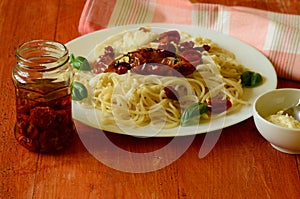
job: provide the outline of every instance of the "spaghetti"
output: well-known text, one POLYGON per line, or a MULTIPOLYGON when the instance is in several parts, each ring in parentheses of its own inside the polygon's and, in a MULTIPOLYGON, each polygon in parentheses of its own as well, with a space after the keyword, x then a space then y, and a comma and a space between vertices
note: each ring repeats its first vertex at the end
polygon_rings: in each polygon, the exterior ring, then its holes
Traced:
MULTIPOLYGON (((227 101, 231 104, 226 110, 213 114, 213 107, 210 113, 201 114, 201 118, 217 117, 237 110, 240 106, 249 104, 242 99, 243 93, 243 89, 241 81, 241 74, 247 70, 244 66, 237 61, 234 54, 220 47, 209 39, 200 36, 192 37, 186 33, 179 33, 179 38, 174 31, 165 32, 159 35, 155 34, 149 29, 142 28, 137 33, 125 32, 128 34, 143 34, 145 39, 140 43, 139 49, 156 49, 167 48, 168 52, 173 52, 175 57, 166 59, 160 59, 159 63, 170 64, 169 70, 172 71, 172 75, 159 74, 152 72, 159 67, 157 62, 149 68, 148 63, 141 62, 142 58, 137 59, 141 53, 136 54, 130 53, 126 49, 133 50, 131 45, 118 47, 115 45, 120 45, 124 41, 124 37, 118 36, 119 40, 114 40, 110 39, 96 46, 98 59, 93 64, 93 71, 89 72, 83 72, 81 71, 76 74, 76 80, 81 82, 88 88, 89 94, 88 98, 80 102, 84 106, 91 105, 102 112, 102 122, 106 124, 117 122, 126 125, 144 126, 150 124, 159 126, 163 123, 163 128, 173 128, 180 125, 180 119, 182 114, 191 104, 198 103, 203 103, 207 104, 211 103, 214 99, 227 101), (181 69, 188 66, 184 63, 193 63, 194 60, 184 56, 184 51, 188 49, 197 49, 201 55, 201 61, 196 64, 193 71, 183 74, 181 69), (174 67, 178 65, 178 58, 177 54, 181 54, 180 61, 180 67, 174 67), (125 72, 118 67, 124 67, 124 63, 128 64, 125 72), (112 52, 116 48, 125 50, 125 52, 116 51, 112 52), (148 66, 147 74, 138 71, 144 70, 148 66), (136 69, 137 65, 142 66, 142 69, 136 69), (166 44, 172 44, 171 49, 166 44), (99 46, 104 47, 101 52, 99 46), (134 60, 135 65, 129 61, 134 60)), ((138 41, 128 41, 127 39, 126 43, 134 43, 134 47, 139 46, 138 41)), ((131 38, 127 34, 126 38, 131 38)), ((149 57, 153 58, 153 54, 149 57)), ((171 74, 168 70, 167 74, 171 74)))

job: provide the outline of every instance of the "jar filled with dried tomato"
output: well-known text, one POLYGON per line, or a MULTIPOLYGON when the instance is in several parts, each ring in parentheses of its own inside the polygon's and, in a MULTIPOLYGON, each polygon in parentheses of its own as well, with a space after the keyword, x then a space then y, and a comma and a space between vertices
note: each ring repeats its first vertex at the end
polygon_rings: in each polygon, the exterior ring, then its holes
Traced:
POLYGON ((12 71, 12 78, 15 85, 16 97, 16 112, 15 137, 19 143, 31 151, 46 153, 58 151, 70 143, 75 133, 71 110, 71 96, 73 76, 72 68, 69 63, 69 56, 67 48, 62 44, 54 41, 42 40, 35 40, 26 42, 19 46, 16 51, 16 56, 17 62, 12 71))

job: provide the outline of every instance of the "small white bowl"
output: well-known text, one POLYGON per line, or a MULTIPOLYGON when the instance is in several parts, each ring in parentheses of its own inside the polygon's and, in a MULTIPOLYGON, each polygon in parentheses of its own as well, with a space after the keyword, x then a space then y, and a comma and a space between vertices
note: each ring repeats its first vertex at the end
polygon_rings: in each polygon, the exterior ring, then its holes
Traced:
POLYGON ((282 152, 290 154, 300 154, 300 128, 288 128, 277 125, 270 122, 265 119, 267 117, 273 114, 275 114, 279 111, 289 107, 296 104, 299 100, 300 96, 300 89, 285 88, 283 89, 277 89, 264 93, 257 98, 254 103, 253 110, 253 116, 255 124, 258 130, 263 137, 276 149, 282 152))

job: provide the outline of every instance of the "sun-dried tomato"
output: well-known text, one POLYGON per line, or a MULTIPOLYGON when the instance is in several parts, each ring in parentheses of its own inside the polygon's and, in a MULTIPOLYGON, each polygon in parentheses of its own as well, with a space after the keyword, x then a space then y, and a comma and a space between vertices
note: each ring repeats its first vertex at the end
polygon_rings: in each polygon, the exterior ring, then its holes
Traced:
POLYGON ((178 94, 176 90, 172 87, 170 86, 166 86, 168 87, 164 87, 164 91, 165 93, 168 98, 174 100, 178 100, 178 94))
POLYGON ((199 52, 199 51, 192 49, 187 49, 182 52, 182 56, 184 59, 195 67, 201 63, 202 63, 202 56, 199 52))
POLYGON ((193 49, 194 45, 194 42, 192 41, 184 41, 186 42, 182 42, 182 43, 178 45, 178 50, 182 52, 189 49, 193 49))
POLYGON ((104 55, 99 56, 97 60, 93 63, 92 67, 92 71, 96 74, 97 74, 105 72, 114 72, 109 70, 108 66, 114 62, 115 54, 114 56, 114 51, 112 47, 113 46, 106 46, 104 50, 104 55))
POLYGON ((38 102, 34 100, 30 100, 25 98, 17 98, 17 120, 15 128, 15 136, 18 142, 29 150, 37 152, 53 152, 63 148, 65 146, 70 143, 75 133, 75 131, 71 115, 71 99, 70 94, 53 100, 42 102, 38 102))
POLYGON ((208 106, 213 114, 216 114, 224 112, 233 106, 232 105, 232 104, 230 100, 226 99, 212 99, 208 101, 208 106))
POLYGON ((29 122, 34 125, 38 127, 49 127, 53 122, 55 120, 56 114, 55 110, 47 106, 45 107, 34 107, 34 108, 30 110, 30 115, 29 122))
POLYGON ((161 43, 171 43, 169 42, 179 43, 180 39, 180 34, 179 32, 175 30, 170 30, 172 31, 169 31, 161 33, 158 39, 158 42, 161 43))

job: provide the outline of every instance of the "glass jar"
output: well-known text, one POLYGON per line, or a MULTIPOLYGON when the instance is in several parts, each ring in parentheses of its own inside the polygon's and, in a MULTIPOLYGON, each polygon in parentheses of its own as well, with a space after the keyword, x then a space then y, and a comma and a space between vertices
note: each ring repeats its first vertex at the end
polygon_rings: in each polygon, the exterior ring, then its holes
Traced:
POLYGON ((71 96, 73 76, 72 68, 69 63, 69 56, 67 48, 62 44, 54 41, 40 40, 34 40, 21 44, 16 51, 16 58, 17 62, 12 71, 12 78, 15 86, 16 98, 16 112, 15 137, 18 142, 30 151, 46 153, 58 151, 70 143, 75 133, 71 110, 71 96))

